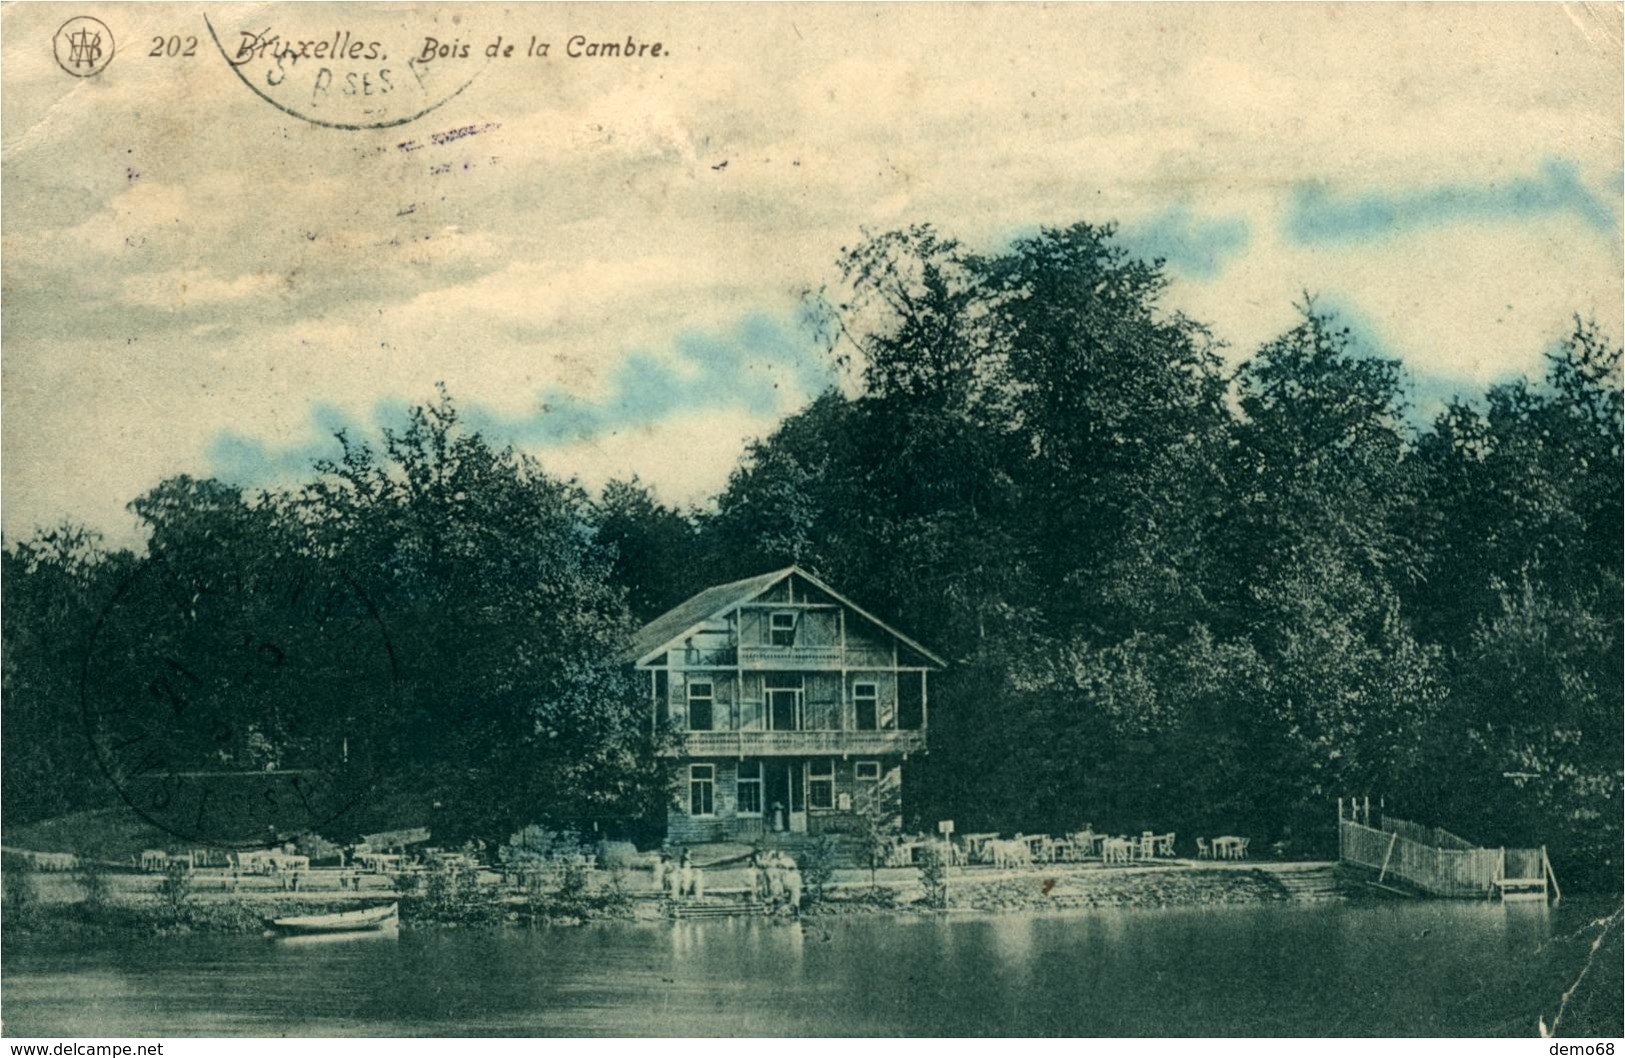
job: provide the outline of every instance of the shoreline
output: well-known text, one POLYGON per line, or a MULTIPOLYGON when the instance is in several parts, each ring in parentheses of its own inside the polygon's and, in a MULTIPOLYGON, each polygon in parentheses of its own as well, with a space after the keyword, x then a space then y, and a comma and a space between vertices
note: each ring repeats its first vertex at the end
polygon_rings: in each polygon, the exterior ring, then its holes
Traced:
MULTIPOLYGON (((266 931, 268 918, 346 910, 399 901, 403 930, 528 928, 535 925, 578 925, 596 921, 687 921, 721 917, 796 917, 788 907, 763 907, 744 886, 717 885, 702 898, 673 902, 648 888, 628 885, 626 875, 596 878, 580 892, 547 891, 529 894, 494 884, 477 884, 437 898, 384 886, 368 892, 255 890, 234 892, 198 886, 178 908, 147 892, 149 876, 122 874, 97 906, 89 905, 72 876, 49 876, 40 898, 22 914, 8 914, 3 921, 5 935, 156 937, 204 933, 251 934, 266 931)), ((956 871, 949 881, 947 908, 930 906, 914 869, 889 869, 871 879, 868 871, 846 870, 820 893, 806 893, 799 915, 812 918, 860 915, 1022 914, 1097 908, 1170 908, 1373 899, 1364 888, 1347 884, 1330 863, 1213 864, 1185 861, 1136 867, 1061 865, 1029 869, 956 871), (1312 896, 1304 896, 1294 878, 1318 878, 1312 896)))

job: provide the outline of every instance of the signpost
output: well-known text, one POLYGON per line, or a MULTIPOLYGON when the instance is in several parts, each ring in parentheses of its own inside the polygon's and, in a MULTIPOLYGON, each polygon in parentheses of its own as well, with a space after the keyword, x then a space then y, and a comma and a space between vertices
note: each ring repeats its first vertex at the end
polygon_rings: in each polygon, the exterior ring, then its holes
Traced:
POLYGON ((944 905, 947 906, 947 890, 948 880, 951 873, 952 856, 951 851, 951 836, 954 831, 954 820, 941 820, 938 825, 939 832, 943 837, 943 871, 944 905))

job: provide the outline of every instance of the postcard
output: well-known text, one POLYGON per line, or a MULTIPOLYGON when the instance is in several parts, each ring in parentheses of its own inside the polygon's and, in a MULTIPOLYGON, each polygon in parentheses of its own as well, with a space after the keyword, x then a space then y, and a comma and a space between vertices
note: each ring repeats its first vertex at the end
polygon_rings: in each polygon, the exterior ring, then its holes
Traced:
POLYGON ((0 7, 0 316, 4 1033, 15 1038, 358 1037, 1621 1037, 1621 648, 1622 22, 1618 5, 72 3, 0 7))

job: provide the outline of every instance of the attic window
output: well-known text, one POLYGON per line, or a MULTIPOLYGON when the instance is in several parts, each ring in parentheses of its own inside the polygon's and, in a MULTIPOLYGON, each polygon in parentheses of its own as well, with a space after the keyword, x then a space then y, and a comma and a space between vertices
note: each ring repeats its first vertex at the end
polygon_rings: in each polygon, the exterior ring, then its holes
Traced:
POLYGON ((794 643, 796 616, 795 612, 780 611, 771 613, 770 620, 770 645, 777 647, 791 647, 794 643))

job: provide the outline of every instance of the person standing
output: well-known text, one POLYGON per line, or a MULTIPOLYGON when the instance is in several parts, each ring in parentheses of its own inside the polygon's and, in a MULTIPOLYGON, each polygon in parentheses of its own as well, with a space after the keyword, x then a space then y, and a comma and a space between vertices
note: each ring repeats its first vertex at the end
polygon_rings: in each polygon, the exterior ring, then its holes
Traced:
POLYGON ((789 907, 798 914, 801 905, 802 887, 802 880, 799 866, 794 860, 790 858, 785 873, 786 894, 789 907))

